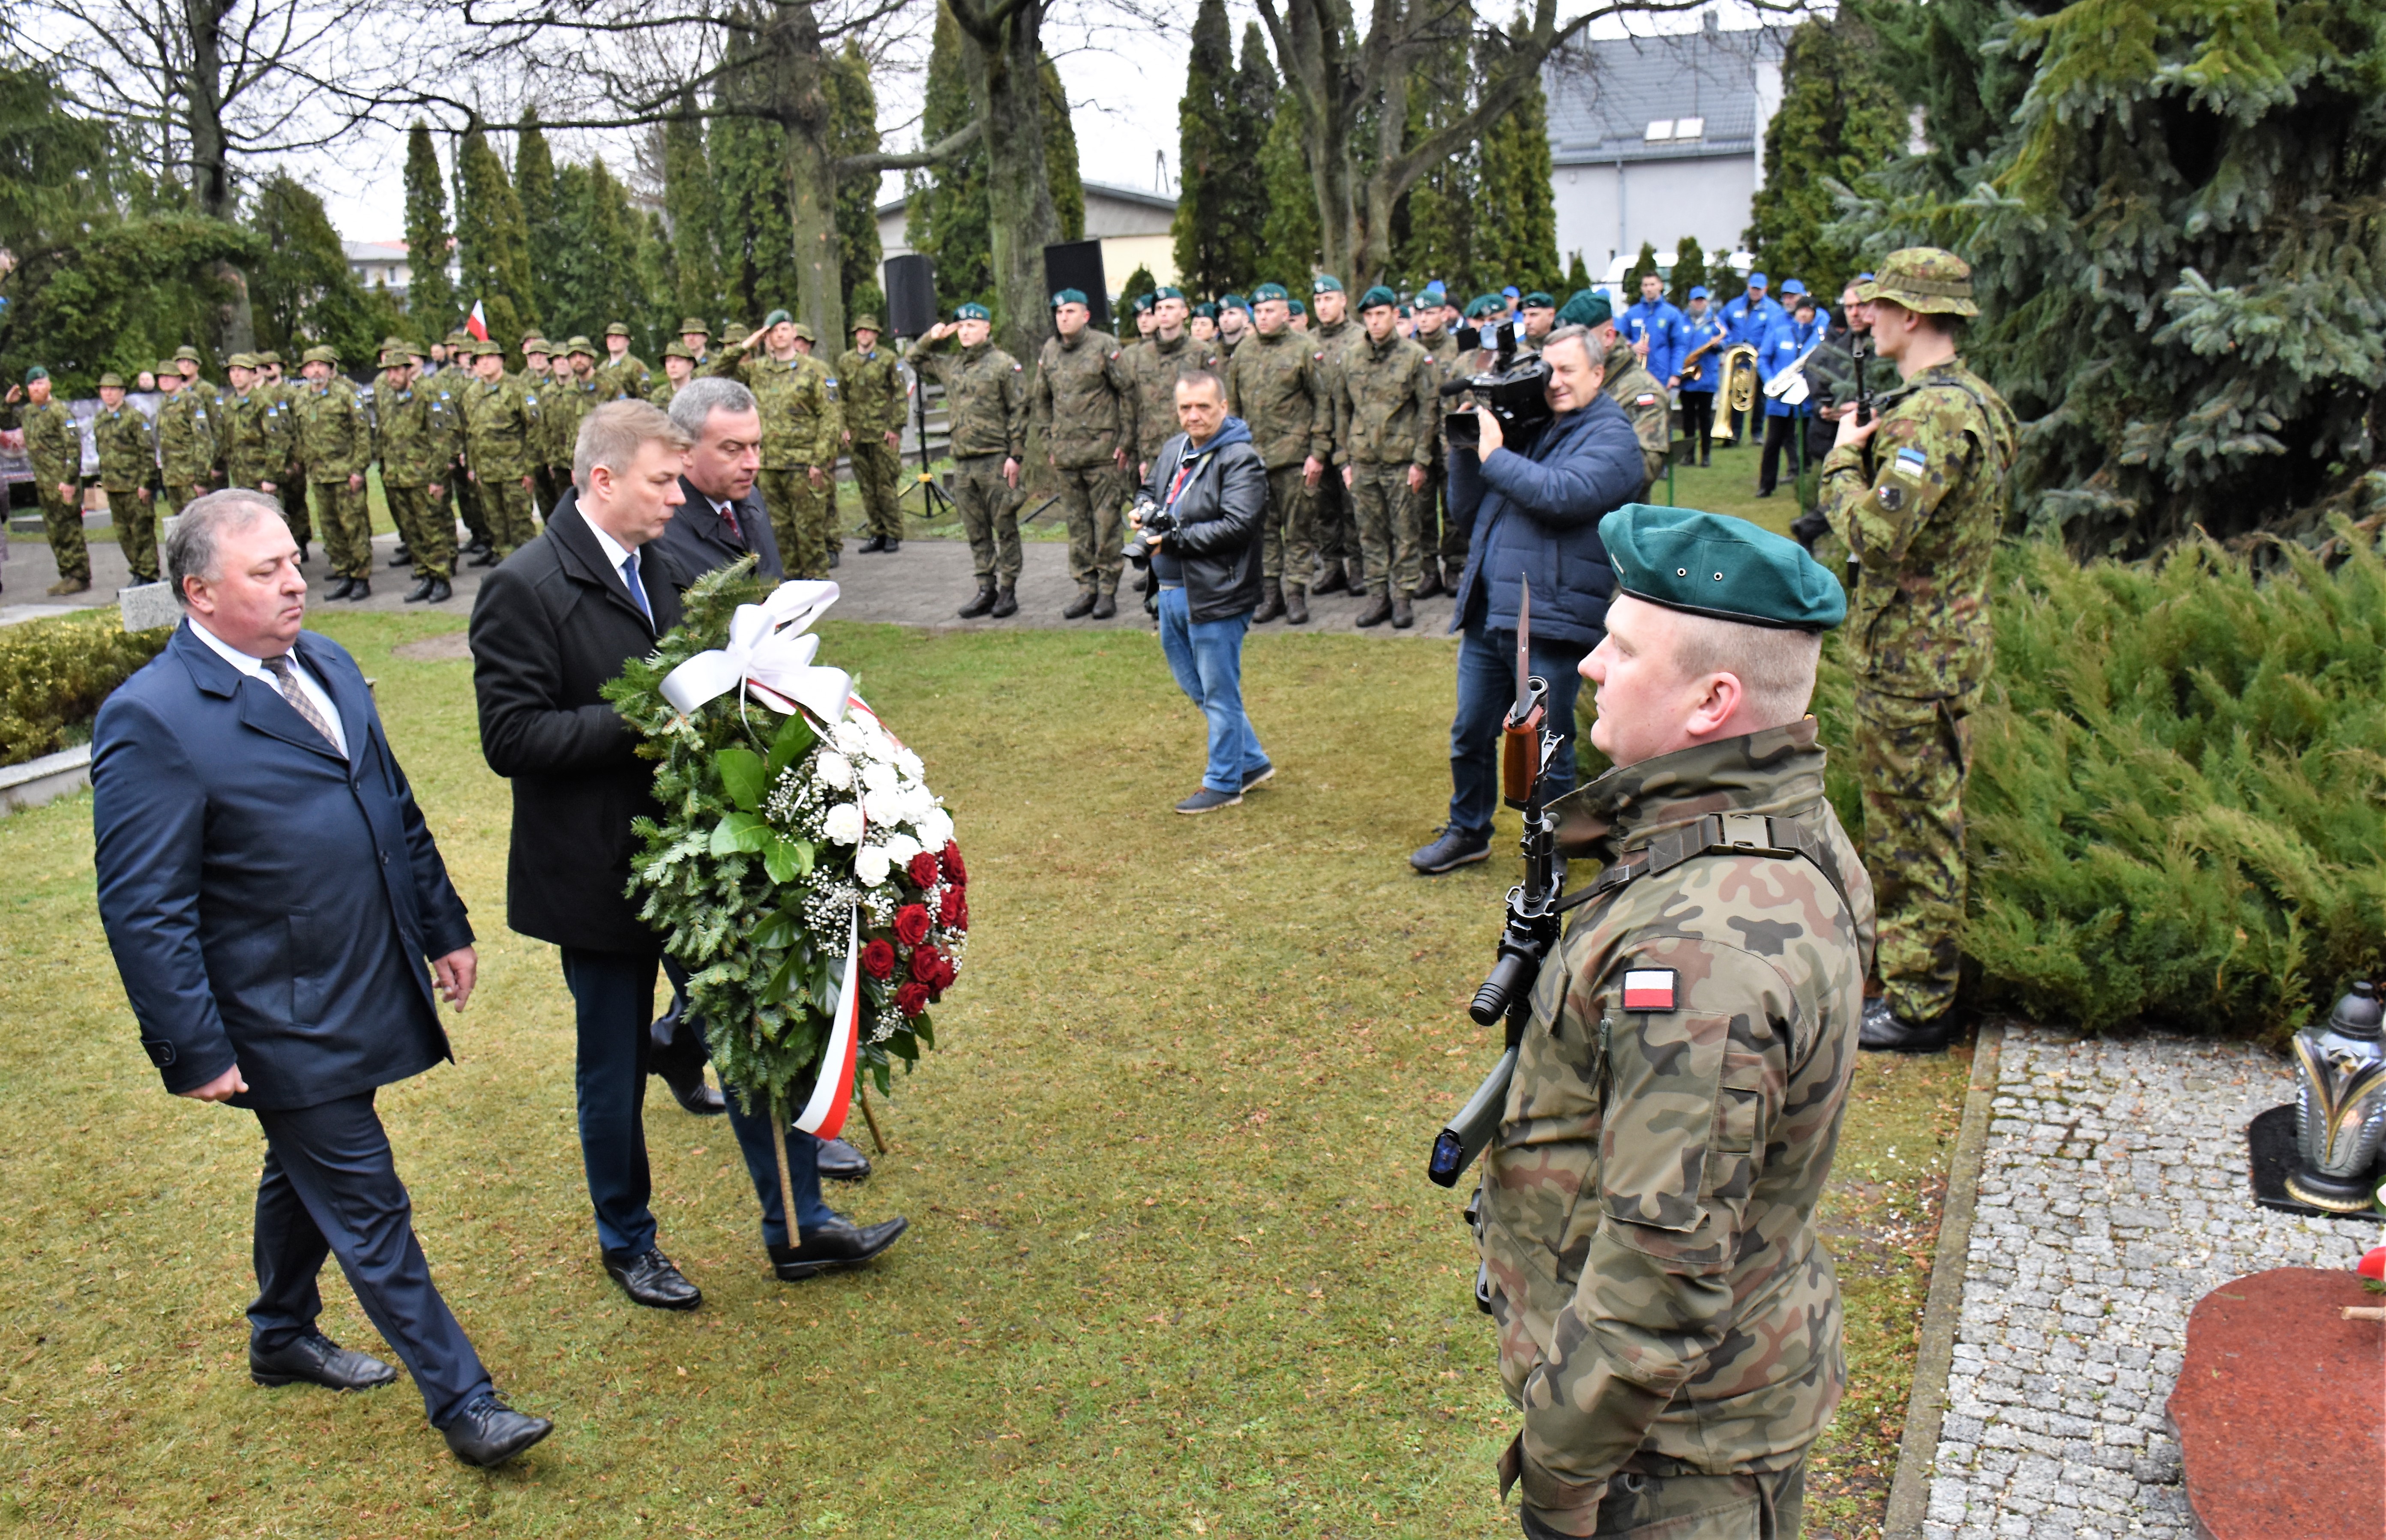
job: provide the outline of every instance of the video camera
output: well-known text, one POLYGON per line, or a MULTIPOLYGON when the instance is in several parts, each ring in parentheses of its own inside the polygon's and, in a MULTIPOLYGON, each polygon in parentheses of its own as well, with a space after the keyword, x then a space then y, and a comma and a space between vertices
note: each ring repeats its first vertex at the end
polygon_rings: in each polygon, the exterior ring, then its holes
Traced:
MULTIPOLYGON (((1462 352, 1495 351, 1496 357, 1493 369, 1442 384, 1440 394, 1447 398, 1469 393, 1501 422, 1504 433, 1513 435, 1538 428, 1554 416, 1545 395, 1550 369, 1538 354, 1527 353, 1520 364, 1516 357, 1526 337, 1522 319, 1482 328, 1461 326, 1453 337, 1462 352)), ((1479 443, 1479 426, 1472 409, 1447 413, 1445 419, 1446 441, 1453 447, 1472 448, 1479 443)))

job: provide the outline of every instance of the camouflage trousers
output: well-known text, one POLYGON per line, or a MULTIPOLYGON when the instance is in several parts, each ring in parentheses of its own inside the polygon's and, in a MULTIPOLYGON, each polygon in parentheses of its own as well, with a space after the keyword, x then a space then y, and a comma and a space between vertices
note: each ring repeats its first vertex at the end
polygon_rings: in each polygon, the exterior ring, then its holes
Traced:
POLYGON ((1341 482, 1338 470, 1328 466, 1312 494, 1312 523, 1319 556, 1329 562, 1359 557, 1362 548, 1356 533, 1350 492, 1341 482))
POLYGON ((1969 719, 1978 703, 1978 691, 1950 699, 1920 700, 1872 693, 1859 685, 1855 696, 1859 775, 1864 804, 1863 860, 1874 882, 1877 916, 1877 971, 1889 1006, 1903 1020, 1915 1023, 1931 1021, 1954 1005, 1960 972, 1960 937, 1967 894, 1962 797, 1971 760, 1969 719))
POLYGON ((1016 517, 1018 495, 1003 480, 1001 454, 956 458, 952 481, 952 495, 972 549, 974 574, 981 584, 991 583, 1002 588, 1014 587, 1022 570, 1023 557, 1016 517))
POLYGON ((1380 463, 1353 463, 1348 493, 1355 515, 1360 546, 1364 558, 1367 591, 1373 595, 1413 595, 1421 581, 1420 499, 1408 486, 1409 461, 1380 463))
POLYGON ((190 503, 207 490, 186 482, 168 482, 163 487, 154 507, 161 520, 174 518, 190 503))
POLYGON ((434 499, 426 487, 384 484, 383 491, 393 520, 411 558, 413 574, 418 578, 452 579, 456 552, 455 521, 444 496, 434 499))
POLYGON ((785 570, 790 579, 825 579, 828 574, 830 502, 826 488, 813 488, 807 471, 766 469, 758 473, 758 484, 779 546, 785 570))
POLYGON ((875 436, 858 436, 848 451, 866 526, 872 534, 898 540, 903 534, 903 514, 898 503, 901 466, 898 451, 875 436))
POLYGON ((1597 1509, 1595 1528, 1582 1529, 1577 1522, 1562 1528, 1530 1509, 1524 1512, 1523 1532, 1536 1540, 1570 1540, 1576 1536, 1639 1537, 1642 1540, 1796 1540, 1802 1521, 1804 1459, 1788 1471, 1760 1474, 1719 1475, 1692 1472, 1663 1476, 1625 1471, 1613 1478, 1597 1509))
POLYGON ((1268 497, 1262 528, 1262 577, 1305 589, 1312 580, 1315 550, 1314 513, 1319 492, 1307 484, 1302 461, 1267 471, 1268 497))
POLYGON ((533 492, 521 476, 483 479, 474 484, 491 545, 500 557, 509 556, 536 536, 533 517, 533 492))
POLYGON ((1448 476, 1446 462, 1438 462, 1428 469, 1427 487, 1419 495, 1424 556, 1430 560, 1436 554, 1454 570, 1463 567, 1468 554, 1472 530, 1454 518, 1448 505, 1448 476))
POLYGON ((43 483, 38 490, 46 535, 60 580, 88 583, 91 574, 88 549, 82 528, 79 482, 76 498, 71 502, 58 498, 56 483, 43 483))
POLYGON ((313 482, 309 485, 320 511, 326 557, 332 577, 369 579, 372 574, 370 509, 366 492, 351 489, 347 479, 313 482))
POLYGON ((304 549, 315 537, 306 482, 293 468, 281 473, 276 483, 278 491, 273 495, 282 507, 284 520, 295 541, 304 549))
POLYGON ((458 513, 472 544, 494 545, 493 533, 483 510, 477 484, 458 467, 451 467, 448 480, 451 484, 458 513))
POLYGON ((1091 467, 1055 469, 1070 536, 1069 563, 1070 575, 1082 591, 1115 594, 1124 569, 1123 473, 1107 462, 1091 467))
POLYGON ((829 557, 841 554, 844 533, 840 506, 840 492, 835 465, 832 463, 823 470, 824 485, 822 491, 819 528, 824 549, 823 565, 829 557))
POLYGON ((155 510, 152 502, 136 487, 105 487, 119 546, 135 582, 155 582, 159 577, 158 544, 155 510))

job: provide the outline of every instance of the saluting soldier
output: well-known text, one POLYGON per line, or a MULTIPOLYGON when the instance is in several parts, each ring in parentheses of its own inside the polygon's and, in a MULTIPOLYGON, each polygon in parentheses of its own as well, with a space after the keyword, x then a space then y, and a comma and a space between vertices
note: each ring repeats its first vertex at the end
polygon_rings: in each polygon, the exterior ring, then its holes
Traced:
POLYGON ((364 478, 371 457, 371 430, 353 384, 339 372, 336 350, 320 344, 304 351, 301 367, 305 381, 295 404, 297 450, 308 490, 321 508, 331 586, 325 602, 368 598, 371 570, 370 529, 364 478))
POLYGON ((1521 1482, 1526 1535, 1795 1536, 1801 1528, 1806 1456, 1844 1391, 1843 1306, 1815 1221, 1852 1084, 1873 921, 1872 887, 1825 794, 1825 758, 1808 707, 1825 630, 1845 618, 1845 597, 1834 578, 1795 544, 1739 520, 1691 510, 1628 504, 1600 522, 1617 585, 1604 640, 1580 665, 1598 695, 1592 738, 1616 768, 1552 804, 1560 855, 1600 873, 1537 983, 1499 1130, 1484 1159, 1476 1226, 1483 1265, 1477 1286, 1497 1322, 1501 1381, 1523 1426, 1500 1462, 1502 1493, 1521 1482))
MULTIPOLYGON (((228 486, 260 492, 281 506, 295 540, 299 540, 300 522, 291 512, 283 477, 293 451, 295 421, 274 388, 265 381, 255 354, 232 354, 226 366, 231 389, 219 411, 228 486)), ((299 485, 297 501, 303 502, 303 484, 299 485)))
POLYGON ((600 403, 624 399, 647 400, 651 378, 649 368, 630 350, 630 329, 626 323, 617 321, 608 325, 605 333, 606 361, 596 368, 596 376, 600 403))
POLYGON ((722 352, 703 372, 738 379, 754 393, 762 422, 761 467, 757 480, 790 578, 824 579, 830 567, 828 490, 837 463, 842 429, 830 369, 796 344, 813 334, 782 307, 767 314, 763 326, 722 352))
POLYGON ((1362 332, 1345 346, 1333 391, 1337 465, 1356 515, 1369 600, 1354 621, 1363 629, 1390 620, 1398 630, 1414 626, 1413 596, 1421 579, 1421 535, 1418 502, 1434 452, 1438 428, 1438 376, 1422 346, 1398 333, 1398 296, 1390 288, 1377 284, 1361 295, 1362 332))
POLYGON ((477 490, 490 530, 492 552, 489 561, 475 560, 474 565, 489 565, 507 557, 534 538, 532 445, 540 421, 540 392, 506 374, 503 351, 495 342, 479 342, 473 349, 474 381, 463 389, 466 474, 477 490))
POLYGON ((836 362, 843 407, 843 435, 872 538, 860 548, 866 552, 899 551, 904 520, 898 499, 901 432, 909 405, 908 390, 895 355, 879 349, 880 328, 877 316, 865 314, 856 318, 852 327, 853 345, 836 362))
POLYGON ((416 584, 404 602, 441 603, 452 596, 451 580, 456 551, 455 521, 446 502, 445 479, 456 457, 461 432, 460 407, 443 382, 417 378, 412 359, 401 351, 382 356, 383 383, 375 400, 374 450, 389 510, 410 556, 416 584))
POLYGON ((1867 862, 1881 877, 1880 995, 1866 1004, 1862 1044, 1866 1048, 1935 1053, 1953 1039, 1965 896, 1963 797, 1970 763, 1970 721, 1993 663, 1989 594, 1993 546, 2006 521, 2017 434, 2015 416, 2002 396, 1965 366, 1958 350, 1964 320, 1977 315, 1968 264, 1944 249, 1916 246, 1890 253, 1874 280, 1857 286, 1877 353, 1899 370, 1903 391, 1866 426, 1844 416, 1821 474, 1820 510, 1857 564, 1848 659, 1855 679, 1855 720, 1867 862))
POLYGON ((1065 287, 1052 296, 1056 336, 1044 342, 1030 395, 1032 419, 1058 477, 1070 535, 1069 565, 1079 594, 1062 610, 1064 619, 1109 619, 1116 614, 1115 594, 1124 566, 1122 515, 1124 470, 1137 438, 1138 393, 1115 337, 1090 325, 1090 309, 1084 291, 1065 287))
MULTIPOLYGON (((1313 525, 1324 566, 1310 591, 1314 594, 1362 593, 1367 582, 1350 493, 1337 472, 1321 478, 1314 494, 1313 525)), ((1312 351, 1325 372, 1330 397, 1337 388, 1342 352, 1359 332, 1348 314, 1348 295, 1337 277, 1319 274, 1312 279, 1311 303, 1315 312, 1307 331, 1312 351)))
POLYGON ((22 428, 49 544, 59 576, 45 591, 54 597, 89 590, 90 584, 89 555, 82 523, 82 443, 80 431, 64 402, 55 399, 48 369, 39 365, 29 368, 24 384, 8 389, 8 425, 22 428))
POLYGON ((1332 399, 1324 368, 1304 338, 1290 329, 1289 293, 1272 282, 1253 290, 1253 330, 1237 347, 1225 373, 1229 411, 1245 421, 1267 473, 1268 503, 1262 532, 1262 598, 1252 623, 1285 618, 1291 626, 1308 624, 1307 593, 1314 550, 1312 518, 1315 491, 1333 457, 1332 399))
POLYGON ((979 593, 958 612, 963 619, 989 615, 1001 620, 1016 613, 1015 586, 1023 565, 1015 507, 1028 426, 1027 389, 1019 362, 990 342, 990 311, 973 302, 958 307, 955 321, 940 323, 927 332, 914 357, 921 367, 934 369, 945 388, 954 499, 970 542, 979 593))

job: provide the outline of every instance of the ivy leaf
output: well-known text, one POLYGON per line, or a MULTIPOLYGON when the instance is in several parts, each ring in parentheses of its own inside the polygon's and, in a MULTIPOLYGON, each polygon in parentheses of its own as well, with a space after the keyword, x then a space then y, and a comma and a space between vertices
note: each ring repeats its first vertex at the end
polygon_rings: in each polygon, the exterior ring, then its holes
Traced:
POLYGON ((764 758, 748 749, 727 746, 715 755, 715 763, 724 789, 739 808, 751 812, 759 808, 768 782, 764 758))
POLYGON ((710 855, 721 857, 740 852, 752 854, 762 849, 774 833, 759 815, 747 810, 729 813, 713 831, 709 846, 710 855))
POLYGON ((766 784, 774 783, 785 769, 809 751, 817 739, 817 735, 800 714, 788 717, 774 738, 766 768, 766 784))

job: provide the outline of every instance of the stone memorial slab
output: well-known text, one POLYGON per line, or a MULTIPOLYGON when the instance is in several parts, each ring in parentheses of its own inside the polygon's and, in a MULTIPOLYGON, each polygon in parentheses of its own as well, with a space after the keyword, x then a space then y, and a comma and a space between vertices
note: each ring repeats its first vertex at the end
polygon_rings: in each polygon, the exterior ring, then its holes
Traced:
POLYGON ((179 624, 182 617, 182 611, 170 585, 163 582, 119 588, 118 595, 124 630, 136 632, 179 624))

